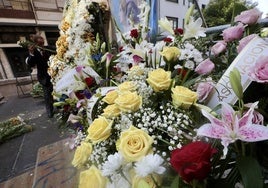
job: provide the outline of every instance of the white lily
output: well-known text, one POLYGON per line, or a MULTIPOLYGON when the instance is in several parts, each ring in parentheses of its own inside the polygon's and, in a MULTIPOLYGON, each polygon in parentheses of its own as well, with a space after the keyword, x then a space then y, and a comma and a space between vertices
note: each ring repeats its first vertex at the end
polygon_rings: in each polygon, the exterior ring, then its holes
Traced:
POLYGON ((202 20, 203 19, 199 18, 198 19, 194 21, 193 17, 190 17, 189 24, 185 25, 185 28, 183 40, 185 40, 191 38, 196 38, 196 39, 201 36, 201 37, 205 37, 206 36, 205 32, 205 28, 202 27, 202 20))
POLYGON ((172 26, 171 22, 165 17, 166 18, 161 18, 158 22, 159 26, 166 31, 167 31, 172 35, 174 35, 175 34, 173 29, 172 26))

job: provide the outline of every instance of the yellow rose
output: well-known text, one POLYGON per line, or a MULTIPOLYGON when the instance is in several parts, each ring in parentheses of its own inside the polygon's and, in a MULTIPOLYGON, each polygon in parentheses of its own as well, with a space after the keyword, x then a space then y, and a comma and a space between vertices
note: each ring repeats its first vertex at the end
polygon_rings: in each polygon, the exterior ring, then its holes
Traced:
POLYGON ((89 127, 87 131, 88 133, 88 134, 87 138, 91 140, 93 143, 97 143, 107 139, 111 134, 111 130, 113 122, 114 121, 108 120, 104 117, 100 117, 96 119, 95 119, 89 127))
POLYGON ((122 93, 121 93, 115 101, 115 103, 121 111, 126 112, 134 112, 138 110, 142 104, 142 97, 137 94, 137 92, 133 92, 127 91, 122 93))
POLYGON ((153 71, 149 72, 148 76, 147 81, 151 87, 152 87, 155 92, 163 91, 164 90, 168 90, 170 86, 171 82, 171 73, 170 71, 166 71, 163 69, 159 68, 153 71))
POLYGON ((121 111, 120 110, 116 104, 111 104, 113 105, 109 105, 103 110, 104 112, 103 111, 102 116, 106 117, 107 118, 111 118, 119 116, 121 111))
POLYGON ((175 47, 164 47, 162 52, 159 53, 166 59, 164 60, 168 60, 166 61, 170 62, 172 61, 173 62, 177 60, 181 53, 179 48, 175 47))
POLYGON ((81 145, 76 148, 73 160, 72 159, 72 164, 74 167, 81 168, 87 161, 89 157, 92 152, 92 145, 90 143, 86 142, 81 142, 81 145))
POLYGON ((79 188, 105 188, 107 183, 107 179, 106 178, 102 176, 101 172, 93 165, 87 170, 81 172, 80 175, 79 184, 79 188))
POLYGON ((134 82, 130 81, 126 81, 124 82, 118 86, 119 93, 127 91, 135 91, 136 90, 136 86, 135 86, 134 82))
POLYGON ((132 188, 155 188, 160 187, 162 182, 160 177, 159 176, 159 175, 154 174, 153 177, 155 179, 152 179, 152 176, 140 177, 136 175, 132 180, 132 188), (157 186, 156 184, 157 182, 157 186))
POLYGON ((102 100, 103 101, 107 103, 108 104, 113 104, 115 99, 118 97, 118 92, 116 90, 112 90, 111 92, 110 90, 102 100))
POLYGON ((187 109, 191 106, 191 105, 196 103, 197 99, 198 96, 196 92, 194 92, 187 88, 182 86, 177 86, 174 88, 172 88, 172 101, 174 106, 177 107, 181 107, 187 109))
POLYGON ((136 128, 132 125, 129 129, 121 133, 119 140, 116 143, 117 150, 122 153, 122 154, 127 161, 131 162, 140 160, 141 158, 151 152, 153 140, 147 133, 140 129, 136 128))

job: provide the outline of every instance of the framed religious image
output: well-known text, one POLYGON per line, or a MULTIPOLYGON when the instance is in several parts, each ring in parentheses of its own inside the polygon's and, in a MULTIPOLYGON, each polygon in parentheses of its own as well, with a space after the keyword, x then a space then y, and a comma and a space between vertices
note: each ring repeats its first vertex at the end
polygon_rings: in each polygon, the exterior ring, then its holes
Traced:
POLYGON ((131 22, 135 24, 136 24, 140 21, 139 20, 138 16, 140 12, 139 5, 142 0, 110 0, 110 4, 111 12, 112 16, 120 30, 123 33, 128 31, 132 28, 131 25, 132 25, 131 22))
MULTIPOLYGON (((140 21, 138 16, 140 13, 139 5, 140 5, 142 1, 145 1, 145 0, 110 0, 110 6, 112 18, 114 19, 121 32, 124 33, 131 30, 133 24, 137 24, 140 21)), ((148 3, 149 1, 150 0, 146 0, 148 3)))

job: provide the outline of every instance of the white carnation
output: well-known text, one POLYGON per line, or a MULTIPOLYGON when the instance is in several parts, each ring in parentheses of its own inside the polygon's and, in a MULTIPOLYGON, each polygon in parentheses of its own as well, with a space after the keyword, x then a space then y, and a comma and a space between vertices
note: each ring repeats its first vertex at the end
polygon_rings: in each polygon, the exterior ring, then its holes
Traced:
POLYGON ((117 174, 117 171, 120 170, 120 169, 124 162, 123 156, 121 155, 122 154, 116 153, 112 155, 110 155, 108 156, 108 160, 103 164, 102 169, 102 174, 105 176, 111 176, 109 175, 117 174))
POLYGON ((149 154, 136 163, 134 169, 135 169, 138 176, 145 177, 150 174, 154 173, 159 174, 163 174, 165 171, 166 170, 165 167, 161 166, 162 165, 164 161, 162 157, 156 154, 149 154))

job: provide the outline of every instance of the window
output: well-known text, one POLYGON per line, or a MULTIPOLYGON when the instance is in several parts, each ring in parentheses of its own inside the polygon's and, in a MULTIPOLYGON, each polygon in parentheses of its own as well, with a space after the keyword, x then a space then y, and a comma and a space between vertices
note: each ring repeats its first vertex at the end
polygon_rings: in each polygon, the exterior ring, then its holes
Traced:
POLYGON ((2 8, 6 8, 11 7, 11 4, 9 0, 0 0, 0 7, 2 8))
POLYGON ((19 47, 17 48, 6 48, 4 49, 5 51, 9 62, 14 75, 18 73, 25 72, 27 71, 27 66, 25 62, 25 60, 28 55, 28 50, 24 48, 19 47))
POLYGON ((28 11, 31 10, 30 2, 27 0, 18 0, 14 1, 10 0, 0 0, 0 7, 2 8, 9 9, 20 10, 24 10, 28 11))
POLYGON ((171 22, 173 29, 177 29, 178 27, 178 18, 176 17, 168 17, 167 15, 167 19, 171 22))
POLYGON ((166 0, 168 1, 176 3, 178 3, 178 0, 166 0))

